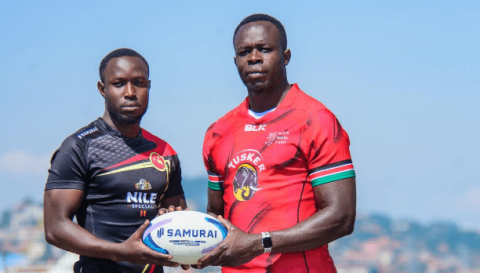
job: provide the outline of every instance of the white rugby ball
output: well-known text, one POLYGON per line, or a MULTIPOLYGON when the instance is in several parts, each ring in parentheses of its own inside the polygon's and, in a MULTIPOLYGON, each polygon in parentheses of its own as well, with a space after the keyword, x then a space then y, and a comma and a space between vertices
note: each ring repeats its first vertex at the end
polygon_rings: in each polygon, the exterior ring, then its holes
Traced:
POLYGON ((212 250, 222 241, 227 237, 227 230, 223 224, 215 218, 207 214, 194 211, 175 211, 158 216, 152 220, 143 235, 143 242, 150 248, 158 252, 171 255, 173 261, 182 264, 196 264, 198 260, 212 250))

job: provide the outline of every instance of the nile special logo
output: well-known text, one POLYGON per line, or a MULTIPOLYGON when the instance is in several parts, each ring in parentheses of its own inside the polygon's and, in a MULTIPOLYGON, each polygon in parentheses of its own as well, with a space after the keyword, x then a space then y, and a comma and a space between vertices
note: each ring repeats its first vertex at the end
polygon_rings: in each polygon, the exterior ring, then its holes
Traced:
POLYGON ((263 158, 259 152, 255 150, 244 150, 234 155, 228 166, 237 170, 233 182, 233 188, 234 194, 237 200, 242 201, 246 201, 251 199, 257 190, 258 191, 262 189, 258 187, 258 174, 264 170, 265 170, 265 166, 262 162, 263 158))
POLYGON ((144 179, 140 179, 140 181, 136 183, 135 184, 135 189, 138 190, 148 190, 152 189, 152 187, 150 183, 144 179))

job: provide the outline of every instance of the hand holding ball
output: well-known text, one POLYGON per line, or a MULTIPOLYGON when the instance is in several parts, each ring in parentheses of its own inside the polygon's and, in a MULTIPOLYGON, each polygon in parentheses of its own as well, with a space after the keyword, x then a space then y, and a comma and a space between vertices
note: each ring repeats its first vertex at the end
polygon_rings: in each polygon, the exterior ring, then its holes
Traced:
POLYGON ((198 260, 216 247, 221 242, 227 237, 227 230, 220 221, 213 217, 204 213, 193 211, 175 211, 158 216, 153 219, 143 235, 143 242, 150 248, 158 252, 171 255, 173 261, 182 264, 196 264, 198 260))

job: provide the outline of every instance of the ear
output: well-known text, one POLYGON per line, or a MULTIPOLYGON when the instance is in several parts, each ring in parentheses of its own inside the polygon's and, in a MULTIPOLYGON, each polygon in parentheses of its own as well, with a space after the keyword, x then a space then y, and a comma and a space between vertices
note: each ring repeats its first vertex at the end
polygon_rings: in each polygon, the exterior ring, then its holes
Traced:
POLYGON ((147 85, 148 90, 150 90, 151 84, 151 80, 148 80, 147 85))
POLYGON ((287 66, 291 58, 291 53, 290 49, 286 49, 283 54, 284 60, 284 65, 287 66))
POLYGON ((105 85, 100 81, 98 81, 97 84, 97 88, 100 93, 104 99, 106 97, 105 92, 105 85))
POLYGON ((236 66, 236 56, 234 56, 234 63, 236 66))

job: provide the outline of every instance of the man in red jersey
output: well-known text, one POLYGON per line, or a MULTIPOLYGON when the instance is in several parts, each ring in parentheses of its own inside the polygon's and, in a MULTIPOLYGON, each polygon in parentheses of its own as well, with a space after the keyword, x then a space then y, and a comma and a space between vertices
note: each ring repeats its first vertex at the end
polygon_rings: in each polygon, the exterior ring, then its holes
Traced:
POLYGON ((289 84, 286 74, 286 68, 291 56, 283 26, 279 21, 269 15, 255 14, 244 19, 235 30, 233 41, 235 52, 234 60, 240 76, 248 91, 248 97, 238 106, 209 127, 205 136, 203 151, 204 162, 209 175, 208 190, 208 213, 218 216, 228 229, 228 236, 219 246, 199 261, 197 267, 202 268, 211 265, 222 266, 223 272, 337 272, 328 251, 328 243, 353 232, 356 208, 356 196, 355 175, 349 150, 349 138, 334 115, 321 103, 300 90, 297 84, 289 84))

